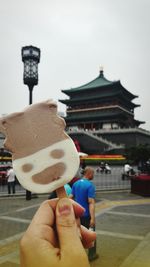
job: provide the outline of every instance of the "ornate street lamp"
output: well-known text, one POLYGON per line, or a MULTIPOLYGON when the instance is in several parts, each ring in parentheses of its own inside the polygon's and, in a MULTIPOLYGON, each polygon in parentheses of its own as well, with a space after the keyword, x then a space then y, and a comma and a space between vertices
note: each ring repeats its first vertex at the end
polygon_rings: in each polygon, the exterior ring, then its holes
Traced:
POLYGON ((38 84, 38 64, 40 61, 40 49, 36 47, 32 46, 26 46, 22 48, 22 60, 24 64, 24 71, 23 78, 24 84, 28 85, 29 91, 29 104, 32 104, 32 95, 33 87, 38 84))
MULTIPOLYGON (((24 48, 23 46, 21 52, 22 56, 22 60, 24 64, 24 69, 23 78, 24 84, 28 85, 29 91, 29 105, 32 104, 32 97, 33 87, 38 84, 38 64, 40 61, 40 49, 36 47, 32 46, 25 46, 24 48)), ((31 200, 31 192, 27 190, 26 193, 26 200, 31 200)))

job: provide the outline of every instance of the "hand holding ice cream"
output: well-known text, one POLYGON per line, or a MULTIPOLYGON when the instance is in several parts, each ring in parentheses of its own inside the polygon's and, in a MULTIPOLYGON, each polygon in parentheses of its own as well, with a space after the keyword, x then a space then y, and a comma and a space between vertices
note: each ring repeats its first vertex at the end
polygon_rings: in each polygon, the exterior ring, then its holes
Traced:
MULTIPOLYGON (((64 120, 57 115, 57 106, 52 100, 47 101, 31 105, 21 112, 15 113, 0 119, 0 132, 4 133, 6 137, 5 142, 5 147, 12 152, 12 162, 15 173, 19 181, 26 189, 36 193, 45 193, 57 190, 72 179, 78 170, 79 164, 79 157, 74 144, 68 135, 64 132, 65 126, 64 120)), ((30 225, 21 242, 21 267, 35 267, 42 266, 46 267, 50 266, 65 267, 75 266, 89 267, 88 259, 83 247, 87 248, 91 246, 96 237, 95 233, 88 230, 81 226, 80 231, 80 235, 78 234, 79 230, 77 223, 84 210, 76 203, 66 198, 56 199, 50 201, 44 202, 35 215, 30 225)))
POLYGON ((56 267, 74 267, 78 266, 85 267, 90 267, 86 253, 83 247, 87 248, 92 246, 92 244, 96 237, 96 234, 81 226, 81 230, 82 242, 78 234, 78 230, 75 217, 79 217, 83 214, 84 210, 79 204, 73 202, 69 199, 52 199, 54 200, 47 201, 43 203, 35 215, 32 221, 21 242, 21 267, 36 267, 40 266, 49 267, 49 266, 56 267))
POLYGON ((5 143, 5 147, 12 152, 13 167, 16 175, 20 183, 29 191, 37 193, 42 193, 51 192, 69 182, 74 176, 79 166, 79 157, 74 144, 70 137, 64 132, 65 126, 65 121, 57 115, 57 104, 51 100, 42 102, 38 103, 29 106, 21 112, 15 113, 12 114, 0 119, 0 132, 4 133, 6 137, 5 143))

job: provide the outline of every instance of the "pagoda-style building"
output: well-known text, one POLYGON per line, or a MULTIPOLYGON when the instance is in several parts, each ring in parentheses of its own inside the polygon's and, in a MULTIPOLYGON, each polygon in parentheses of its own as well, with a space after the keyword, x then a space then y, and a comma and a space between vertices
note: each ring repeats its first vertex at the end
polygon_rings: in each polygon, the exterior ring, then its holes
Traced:
POLYGON ((75 140, 78 140, 81 146, 81 150, 87 153, 102 153, 110 151, 115 151, 124 150, 125 147, 130 146, 135 146, 139 144, 150 143, 150 132, 149 132, 138 127, 145 122, 136 120, 134 116, 134 108, 141 106, 132 101, 139 96, 133 94, 123 87, 120 81, 110 81, 106 79, 102 70, 100 70, 99 76, 95 79, 88 83, 78 87, 61 91, 70 98, 59 101, 67 106, 65 119, 69 135, 75 140))
POLYGON ((136 104, 131 101, 139 96, 134 95, 127 90, 121 85, 120 81, 110 81, 105 78, 102 70, 101 69, 99 76, 95 79, 88 83, 79 87, 66 90, 62 90, 62 92, 69 96, 69 99, 59 100, 67 106, 66 114, 67 113, 66 119, 67 127, 71 127, 75 126, 79 129, 89 130, 112 129, 117 129, 138 127, 142 122, 134 119, 134 108, 141 106, 136 104))

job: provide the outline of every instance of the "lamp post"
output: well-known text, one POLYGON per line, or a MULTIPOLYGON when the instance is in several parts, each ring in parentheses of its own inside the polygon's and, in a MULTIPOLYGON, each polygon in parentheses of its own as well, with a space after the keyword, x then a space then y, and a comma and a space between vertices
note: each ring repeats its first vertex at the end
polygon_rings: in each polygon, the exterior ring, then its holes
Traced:
MULTIPOLYGON (((22 60, 24 64, 23 80, 26 85, 28 86, 29 90, 29 105, 32 104, 32 97, 33 87, 38 84, 38 64, 40 61, 40 49, 36 47, 32 46, 24 46, 26 47, 22 47, 21 53, 22 57, 22 60)), ((31 192, 27 190, 26 193, 26 200, 31 200, 31 192)))

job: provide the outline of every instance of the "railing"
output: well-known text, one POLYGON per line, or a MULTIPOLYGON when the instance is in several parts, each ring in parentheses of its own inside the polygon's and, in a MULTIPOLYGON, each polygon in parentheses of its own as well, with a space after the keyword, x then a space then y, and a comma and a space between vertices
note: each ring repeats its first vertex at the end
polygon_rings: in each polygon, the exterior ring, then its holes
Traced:
MULTIPOLYGON (((95 166, 93 167, 95 172, 93 182, 95 184, 96 188, 96 190, 130 190, 131 186, 131 182, 130 179, 127 179, 123 180, 122 178, 123 168, 122 166, 110 166, 111 168, 111 173, 102 173, 98 170, 98 166, 95 166)), ((7 185, 8 184, 0 184, 0 196, 6 195, 8 194, 7 185)), ((16 186, 16 195, 19 194, 25 194, 25 190, 22 187, 22 186, 17 183, 16 186)), ((137 167, 134 167, 134 169, 137 173, 137 167)))
POLYGON ((142 128, 134 127, 135 128, 129 127, 131 128, 127 128, 111 129, 103 129, 93 130, 89 130, 85 131, 84 129, 79 129, 73 130, 72 128, 71 132, 90 132, 94 134, 94 135, 97 134, 110 132, 108 133, 121 133, 136 132, 143 133, 148 135, 148 136, 150 135, 150 131, 147 130, 142 128))
POLYGON ((109 130, 103 129, 95 130, 94 133, 100 133, 98 134, 103 133, 107 133, 105 132, 114 133, 121 133, 136 132, 143 133, 148 135, 148 136, 150 135, 150 131, 148 131, 142 128, 134 127, 136 128, 127 128, 111 129, 107 129, 109 130))
MULTIPOLYGON (((124 179, 124 180, 122 179, 123 167, 119 166, 114 166, 112 167, 111 168, 111 173, 104 173, 106 172, 101 173, 98 169, 98 167, 94 167, 95 171, 94 179, 93 181, 96 187, 96 190, 130 190, 131 186, 131 182, 129 178, 124 179)), ((135 169, 136 172, 137 170, 137 168, 133 168, 135 169)))

